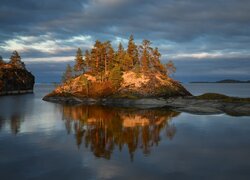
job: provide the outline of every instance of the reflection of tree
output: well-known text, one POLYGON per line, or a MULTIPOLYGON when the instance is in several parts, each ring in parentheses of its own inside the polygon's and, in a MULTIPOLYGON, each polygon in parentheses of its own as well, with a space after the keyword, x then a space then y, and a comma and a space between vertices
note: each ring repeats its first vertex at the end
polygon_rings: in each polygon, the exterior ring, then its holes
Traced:
POLYGON ((144 154, 150 154, 150 148, 159 144, 160 138, 160 133, 162 129, 166 128, 167 136, 170 140, 174 137, 176 130, 175 126, 170 124, 171 118, 176 116, 180 113, 164 110, 139 110, 127 109, 109 108, 97 106, 62 106, 63 118, 68 133, 75 132, 76 142, 79 148, 84 141, 85 147, 90 148, 96 157, 103 157, 109 159, 114 149, 117 148, 121 151, 125 147, 127 146, 132 161, 134 152, 138 149, 142 150, 144 154))
POLYGON ((10 125, 12 133, 15 134, 19 133, 20 129, 21 123, 20 117, 16 115, 12 115, 14 116, 11 116, 11 120, 10 125))
POLYGON ((13 115, 9 118, 11 119, 4 119, 0 117, 0 132, 1 130, 4 126, 4 125, 8 125, 9 123, 10 128, 12 133, 16 135, 17 134, 20 132, 21 122, 22 124, 22 118, 20 116, 16 115, 13 115))
POLYGON ((4 120, 0 115, 0 132, 3 127, 4 125, 4 120))
POLYGON ((176 133, 176 128, 174 124, 170 125, 169 124, 166 128, 166 135, 169 140, 172 140, 174 136, 176 133))

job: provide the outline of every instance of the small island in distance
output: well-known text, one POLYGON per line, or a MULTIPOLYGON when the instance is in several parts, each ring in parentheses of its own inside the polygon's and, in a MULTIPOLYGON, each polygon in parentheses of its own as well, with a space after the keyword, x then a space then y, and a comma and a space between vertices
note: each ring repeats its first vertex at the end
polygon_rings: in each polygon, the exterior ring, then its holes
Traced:
POLYGON ((250 80, 243 81, 241 80, 227 79, 222 80, 213 82, 205 81, 195 81, 189 83, 250 83, 250 80))
POLYGON ((90 51, 86 50, 84 56, 80 48, 77 50, 74 67, 67 65, 65 73, 63 74, 62 83, 53 91, 44 97, 43 100, 57 103, 76 104, 95 105, 128 107, 141 108, 151 108, 164 107, 173 109, 182 112, 187 112, 197 114, 212 114, 225 113, 238 116, 245 115, 250 115, 250 98, 243 98, 231 97, 220 94, 211 93, 207 93, 200 96, 194 96, 183 87, 179 82, 172 79, 169 75, 177 70, 171 60, 165 65, 161 63, 160 57, 161 55, 157 48, 152 48, 150 40, 143 40, 142 45, 136 45, 131 34, 126 51, 120 43, 116 52, 109 41, 101 42, 97 40, 90 51))

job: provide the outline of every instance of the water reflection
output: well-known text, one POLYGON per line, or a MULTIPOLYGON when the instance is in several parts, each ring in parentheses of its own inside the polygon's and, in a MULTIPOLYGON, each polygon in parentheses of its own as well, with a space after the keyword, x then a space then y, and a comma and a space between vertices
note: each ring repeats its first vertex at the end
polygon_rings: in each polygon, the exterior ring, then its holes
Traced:
POLYGON ((17 96, 19 95, 13 96, 1 96, 0 99, 0 132, 5 129, 15 135, 19 133, 21 130, 21 124, 25 121, 25 117, 29 114, 32 113, 34 104, 34 100, 32 98, 35 96, 32 94, 26 94, 28 95, 17 96))
POLYGON ((172 140, 176 132, 176 128, 172 122, 172 118, 179 115, 179 113, 174 111, 158 109, 143 110, 133 109, 128 109, 110 108, 98 106, 61 106, 61 110, 63 115, 63 119, 68 133, 75 133, 76 145, 80 148, 82 144, 91 150, 96 157, 102 157, 110 160, 112 153, 115 149, 119 149, 121 151, 127 147, 132 161, 134 154, 137 149, 143 150, 142 151, 145 155, 149 155, 151 147, 158 145, 161 139, 160 132, 166 131, 164 133, 169 140, 172 140))
POLYGON ((20 130, 22 122, 24 122, 24 118, 19 115, 12 115, 9 119, 5 119, 1 117, 0 118, 0 133, 1 131, 5 126, 9 126, 10 130, 11 130, 12 134, 16 135, 17 134, 21 131, 20 130))

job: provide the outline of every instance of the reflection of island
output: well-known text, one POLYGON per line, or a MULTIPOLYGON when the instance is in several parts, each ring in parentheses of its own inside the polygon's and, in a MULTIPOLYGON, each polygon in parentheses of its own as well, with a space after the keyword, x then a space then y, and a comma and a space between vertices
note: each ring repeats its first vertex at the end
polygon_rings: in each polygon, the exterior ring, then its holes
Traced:
POLYGON ((170 123, 172 117, 179 115, 179 113, 165 110, 138 110, 110 108, 95 106, 62 106, 63 117, 68 133, 74 132, 76 137, 76 142, 79 147, 84 142, 86 148, 90 148, 96 157, 103 157, 110 160, 111 155, 115 148, 118 148, 120 151, 127 146, 132 160, 134 152, 138 149, 142 150, 144 154, 150 154, 150 148, 159 144, 160 138, 160 132, 164 129, 166 129, 166 135, 170 140, 174 137, 176 130, 175 126, 170 123))
POLYGON ((34 94, 26 94, 28 95, 18 96, 0 96, 0 133, 4 131, 10 133, 15 134, 15 135, 21 132, 22 132, 22 125, 29 115, 33 113, 34 101, 34 94))

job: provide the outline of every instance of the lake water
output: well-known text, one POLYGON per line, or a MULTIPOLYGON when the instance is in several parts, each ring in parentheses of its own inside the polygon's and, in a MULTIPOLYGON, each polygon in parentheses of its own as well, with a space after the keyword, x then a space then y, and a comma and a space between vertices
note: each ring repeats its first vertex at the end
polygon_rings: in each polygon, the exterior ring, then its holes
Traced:
MULTIPOLYGON (((36 85, 34 94, 0 97, 0 180, 11 179, 200 179, 250 179, 250 117, 234 117, 226 115, 195 115, 176 112, 165 109, 137 110, 133 109, 109 108, 95 106, 91 107, 85 106, 64 106, 47 102, 40 99, 54 87, 50 85, 36 85)), ((250 84, 186 84, 187 89, 196 95, 206 92, 217 92, 235 96, 250 97, 250 84)))
POLYGON ((250 97, 250 83, 191 83, 183 85, 194 95, 200 95, 204 93, 219 93, 224 94, 229 96, 242 97, 250 97))

